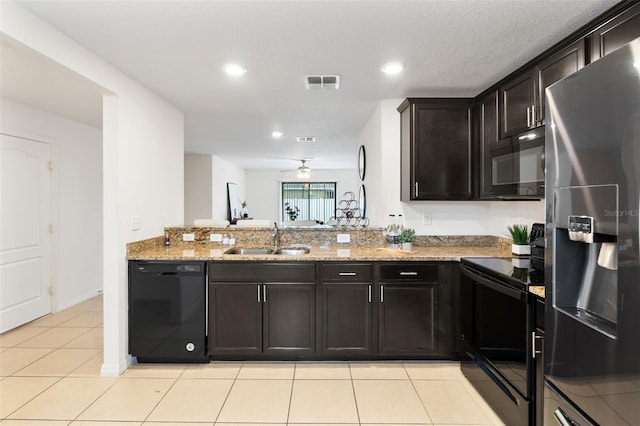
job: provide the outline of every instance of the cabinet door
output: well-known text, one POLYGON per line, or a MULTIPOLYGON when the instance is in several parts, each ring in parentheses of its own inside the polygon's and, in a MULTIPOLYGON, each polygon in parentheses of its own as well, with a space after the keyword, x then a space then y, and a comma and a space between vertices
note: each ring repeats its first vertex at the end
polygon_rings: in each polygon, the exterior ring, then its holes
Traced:
POLYGON ((533 71, 528 71, 513 79, 499 90, 500 131, 500 139, 515 135, 533 126, 532 119, 535 100, 534 95, 534 76, 533 71))
POLYGON ((379 353, 384 354, 432 354, 437 353, 436 310, 436 300, 437 284, 407 283, 387 283, 381 282, 379 286, 379 353))
POLYGON ((263 325, 264 353, 287 351, 289 355, 292 351, 310 353, 315 352, 315 283, 264 283, 263 325))
POLYGON ((434 104, 414 104, 413 138, 411 158, 411 169, 413 173, 413 200, 439 199, 444 200, 463 200, 473 198, 472 173, 472 148, 469 105, 466 101, 460 102, 452 101, 434 104))
POLYGON ((324 283, 322 288, 323 299, 322 304, 323 308, 322 323, 323 336, 322 337, 323 351, 328 354, 338 354, 353 353, 370 354, 372 350, 372 329, 371 325, 372 317, 372 283, 344 283, 324 283))
POLYGON ((262 326, 261 283, 256 282, 252 283, 213 283, 209 285, 209 354, 253 354, 262 352, 262 326))
POLYGON ((482 99, 481 99, 476 110, 478 115, 479 125, 479 133, 480 179, 480 198, 491 198, 495 196, 492 189, 491 147, 498 142, 498 121, 497 92, 493 92, 482 99))
POLYGON ((540 125, 545 123, 545 107, 546 103, 545 96, 545 89, 554 83, 570 75, 584 67, 585 63, 585 43, 583 39, 558 52, 536 66, 536 89, 538 110, 539 112, 536 117, 536 125, 540 125))
POLYGON ((640 37, 640 3, 637 3, 624 12, 609 21, 600 27, 589 37, 591 48, 591 62, 600 58, 606 55, 639 37, 640 37))

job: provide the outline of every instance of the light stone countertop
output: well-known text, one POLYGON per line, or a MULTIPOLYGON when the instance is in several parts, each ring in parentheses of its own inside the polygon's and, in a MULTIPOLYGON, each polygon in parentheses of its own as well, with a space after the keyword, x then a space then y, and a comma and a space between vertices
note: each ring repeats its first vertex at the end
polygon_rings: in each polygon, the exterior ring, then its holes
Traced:
POLYGON ((130 260, 196 260, 219 261, 308 261, 312 262, 319 261, 458 261, 463 257, 506 257, 512 255, 508 249, 488 246, 413 247, 413 252, 407 253, 378 247, 349 245, 339 246, 332 246, 328 248, 312 247, 310 253, 299 256, 294 256, 277 254, 263 255, 255 255, 223 254, 223 250, 219 243, 202 244, 183 242, 170 244, 167 249, 163 246, 150 246, 138 251, 129 253, 127 257, 130 260))
POLYGON ((535 295, 544 299, 545 297, 545 286, 529 286, 528 289, 530 293, 535 294, 535 295))

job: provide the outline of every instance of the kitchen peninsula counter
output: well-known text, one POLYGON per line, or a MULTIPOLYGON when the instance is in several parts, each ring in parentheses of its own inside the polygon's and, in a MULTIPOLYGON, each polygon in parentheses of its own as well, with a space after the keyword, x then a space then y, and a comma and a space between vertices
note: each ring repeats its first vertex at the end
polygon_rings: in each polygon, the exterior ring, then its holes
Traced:
POLYGON ((480 246, 449 246, 427 247, 414 246, 412 252, 408 253, 375 246, 355 246, 351 245, 323 247, 312 247, 308 254, 296 256, 278 254, 256 255, 225 254, 223 249, 218 243, 205 244, 181 242, 170 244, 167 248, 163 245, 150 245, 146 247, 130 249, 127 258, 131 260, 201 260, 214 261, 218 260, 229 261, 283 261, 287 262, 296 261, 458 261, 463 257, 503 257, 510 256, 509 250, 502 247, 480 246))

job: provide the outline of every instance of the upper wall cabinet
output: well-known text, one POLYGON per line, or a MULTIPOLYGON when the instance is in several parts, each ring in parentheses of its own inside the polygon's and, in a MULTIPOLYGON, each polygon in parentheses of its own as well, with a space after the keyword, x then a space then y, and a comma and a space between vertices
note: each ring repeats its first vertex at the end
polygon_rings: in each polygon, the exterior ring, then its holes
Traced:
POLYGON ((608 21, 594 31, 589 38, 591 47, 591 61, 594 61, 606 55, 619 48, 640 36, 640 2, 635 4, 619 15, 608 21))
POLYGON ((545 89, 552 84, 584 67, 585 63, 585 44, 583 39, 579 41, 553 54, 543 61, 517 75, 499 89, 499 102, 500 130, 499 135, 500 139, 511 137, 529 129, 545 124, 545 89))
POLYGON ((506 138, 519 133, 529 128, 535 127, 534 119, 535 111, 535 80, 533 70, 528 70, 516 76, 500 88, 499 93, 500 130, 499 135, 500 139, 506 138))
POLYGON ((401 200, 471 200, 474 196, 472 177, 472 147, 470 111, 470 100, 457 98, 453 99, 438 99, 408 98, 397 108, 401 115, 401 200))
POLYGON ((535 68, 536 102, 535 109, 536 113, 535 120, 536 125, 545 124, 546 107, 545 92, 546 88, 560 80, 572 74, 585 66, 585 44, 584 40, 580 40, 557 52, 538 64, 535 68))
POLYGON ((479 159, 478 163, 479 169, 479 194, 481 199, 494 198, 496 195, 492 187, 492 177, 491 150, 498 142, 497 92, 493 91, 488 94, 476 103, 473 110, 473 119, 477 127, 475 134, 478 139, 478 153, 479 159))

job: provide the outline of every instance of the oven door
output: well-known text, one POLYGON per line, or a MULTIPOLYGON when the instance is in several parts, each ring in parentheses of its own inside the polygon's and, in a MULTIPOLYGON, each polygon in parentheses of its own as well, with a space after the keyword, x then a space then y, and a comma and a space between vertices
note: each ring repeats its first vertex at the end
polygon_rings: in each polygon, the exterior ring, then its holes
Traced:
POLYGON ((544 196, 544 126, 514 137, 515 141, 511 139, 500 141, 493 145, 490 151, 491 191, 498 196, 529 197, 537 197, 544 196))
POLYGON ((524 291, 511 286, 481 272, 472 269, 465 265, 460 265, 461 270, 466 277, 462 290, 463 306, 462 330, 463 340, 472 349, 479 361, 483 362, 505 380, 525 398, 529 399, 532 394, 531 376, 532 372, 531 347, 530 310, 528 294, 524 291))

